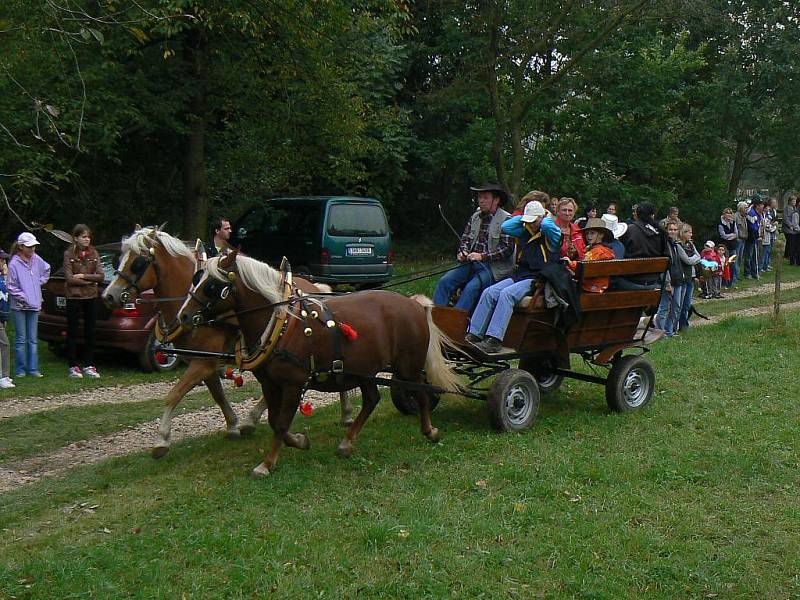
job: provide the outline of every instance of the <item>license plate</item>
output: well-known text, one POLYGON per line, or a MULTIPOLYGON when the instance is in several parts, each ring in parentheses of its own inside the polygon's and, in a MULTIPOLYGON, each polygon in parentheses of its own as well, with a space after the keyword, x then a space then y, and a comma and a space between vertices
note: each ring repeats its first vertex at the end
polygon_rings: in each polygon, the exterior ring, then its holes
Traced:
POLYGON ((61 296, 56 296, 56 306, 60 308, 66 308, 66 298, 61 296))
POLYGON ((347 255, 352 256, 373 256, 373 251, 372 247, 347 247, 347 255))

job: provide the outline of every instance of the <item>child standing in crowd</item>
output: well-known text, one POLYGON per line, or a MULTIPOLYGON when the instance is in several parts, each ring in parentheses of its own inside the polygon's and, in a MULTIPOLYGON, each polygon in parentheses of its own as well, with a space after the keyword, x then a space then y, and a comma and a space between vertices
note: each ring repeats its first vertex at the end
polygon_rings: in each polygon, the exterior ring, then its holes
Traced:
POLYGON ((28 232, 22 232, 12 247, 12 256, 9 262, 7 285, 10 301, 10 307, 15 329, 15 377, 25 377, 26 374, 35 377, 42 377, 38 365, 38 317, 42 301, 41 286, 48 281, 50 273, 50 265, 35 253, 35 248, 39 243, 35 236, 28 232))
POLYGON ((719 244, 717 247, 717 251, 722 267, 722 287, 726 289, 730 288, 732 284, 732 266, 735 260, 735 256, 732 257, 727 255, 727 247, 723 244, 719 244))
POLYGON ((91 245, 91 231, 86 224, 78 224, 72 229, 73 245, 64 253, 63 264, 65 279, 65 289, 67 316, 67 351, 69 363, 69 377, 76 378, 88 377, 99 378, 100 376, 93 364, 94 334, 97 310, 98 284, 104 280, 104 275, 97 250, 91 245), (82 370, 77 357, 77 345, 79 330, 79 320, 82 313, 84 321, 84 353, 82 370))
POLYGON ((6 325, 9 315, 8 295, 6 285, 7 261, 10 257, 6 252, 0 249, 0 389, 6 389, 16 387, 10 377, 10 348, 8 339, 6 333, 6 325))
POLYGON ((716 250, 716 246, 713 241, 708 240, 705 244, 704 248, 701 252, 701 262, 704 272, 703 299, 717 298, 721 298, 720 288, 722 276, 722 266, 720 258, 716 250))

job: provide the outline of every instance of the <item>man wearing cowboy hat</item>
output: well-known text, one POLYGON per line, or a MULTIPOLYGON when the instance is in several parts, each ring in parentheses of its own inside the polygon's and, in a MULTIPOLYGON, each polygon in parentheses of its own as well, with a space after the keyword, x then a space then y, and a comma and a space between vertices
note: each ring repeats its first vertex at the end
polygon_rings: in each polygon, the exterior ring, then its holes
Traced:
POLYGON ((500 207, 508 201, 508 194, 499 183, 487 182, 479 187, 470 187, 471 191, 477 193, 478 208, 467 223, 461 238, 461 243, 457 256, 460 265, 446 273, 438 282, 433 299, 434 305, 447 306, 452 295, 460 289, 461 293, 454 307, 472 312, 483 290, 494 283, 505 279, 513 271, 513 249, 508 235, 502 232, 501 225, 511 215, 500 207))

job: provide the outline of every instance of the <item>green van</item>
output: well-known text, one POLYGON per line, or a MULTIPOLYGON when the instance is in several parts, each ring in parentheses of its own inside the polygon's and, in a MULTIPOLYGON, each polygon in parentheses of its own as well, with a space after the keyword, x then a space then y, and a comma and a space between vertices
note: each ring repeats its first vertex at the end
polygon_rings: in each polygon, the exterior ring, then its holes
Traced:
POLYGON ((231 243, 245 254, 276 266, 284 255, 289 259, 294 273, 310 275, 313 281, 332 284, 350 284, 359 287, 371 287, 387 283, 392 276, 393 262, 390 231, 385 211, 378 199, 340 196, 318 197, 282 197, 265 200, 252 207, 234 222, 231 243))

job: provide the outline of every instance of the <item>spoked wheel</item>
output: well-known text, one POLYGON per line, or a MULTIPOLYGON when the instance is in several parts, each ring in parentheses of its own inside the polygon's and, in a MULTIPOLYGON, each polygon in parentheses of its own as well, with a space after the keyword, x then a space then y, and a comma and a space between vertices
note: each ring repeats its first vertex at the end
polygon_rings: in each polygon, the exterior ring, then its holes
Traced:
MULTIPOLYGON (((420 410, 419 402, 416 396, 417 392, 406 389, 398 385, 392 385, 390 388, 390 395, 392 402, 401 414, 408 415, 418 415, 420 410)), ((430 408, 432 412, 439 404, 440 398, 439 394, 430 393, 430 408)))
POLYGON ((500 431, 521 431, 531 426, 537 417, 540 399, 540 392, 537 382, 531 374, 521 369, 509 369, 497 376, 491 386, 488 397, 489 416, 491 424, 500 431))
POLYGON ((519 363, 519 368, 528 372, 534 377, 539 387, 541 394, 551 394, 558 390, 563 383, 564 377, 556 374, 550 371, 546 370, 547 364, 543 370, 542 365, 535 365, 533 360, 527 359, 521 359, 519 363))
POLYGON ((606 398, 609 408, 617 412, 629 412, 641 409, 651 401, 655 386, 655 373, 649 362, 641 356, 630 355, 621 357, 615 361, 606 383, 606 398))

